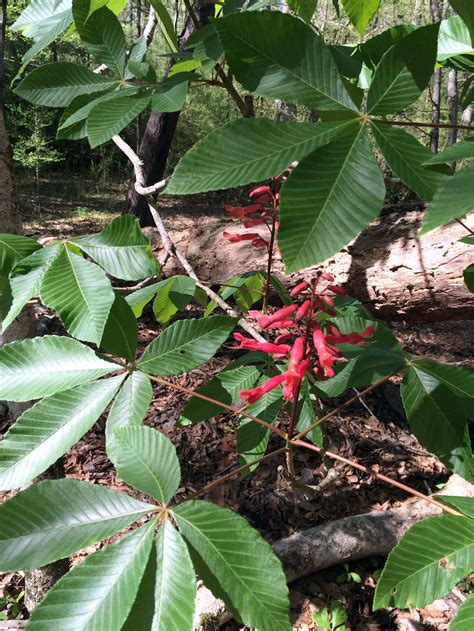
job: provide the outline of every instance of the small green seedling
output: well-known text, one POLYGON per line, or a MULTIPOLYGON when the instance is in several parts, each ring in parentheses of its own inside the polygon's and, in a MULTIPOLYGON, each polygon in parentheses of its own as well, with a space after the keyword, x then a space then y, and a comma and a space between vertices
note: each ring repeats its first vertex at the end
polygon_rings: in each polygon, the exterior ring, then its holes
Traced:
POLYGON ((330 609, 326 608, 312 612, 313 622, 321 629, 329 631, 335 631, 343 628, 348 618, 347 614, 343 606, 337 601, 333 601, 331 604, 330 609))

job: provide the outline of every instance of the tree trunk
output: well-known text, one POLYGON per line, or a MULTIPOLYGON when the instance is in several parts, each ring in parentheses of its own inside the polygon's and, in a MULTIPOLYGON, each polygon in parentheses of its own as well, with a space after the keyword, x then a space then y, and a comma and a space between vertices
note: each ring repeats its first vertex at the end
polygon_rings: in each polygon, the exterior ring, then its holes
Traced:
MULTIPOLYGON (((448 74, 447 91, 448 118, 450 125, 457 126, 458 108, 457 72, 455 69, 451 69, 448 74)), ((457 137, 457 129, 454 127, 448 130, 448 137, 447 142, 448 146, 455 144, 457 137)))
POLYGON ((474 106, 471 104, 463 111, 461 119, 461 124, 464 126, 470 126, 472 121, 472 113, 473 115, 474 106))
MULTIPOLYGON (((5 28, 7 17, 7 0, 2 0, 2 20, 0 32, 0 76, 1 80, 0 121, 0 232, 22 233, 21 214, 15 190, 11 155, 4 117, 4 58, 5 28)), ((25 604, 35 606, 43 597, 54 582, 68 570, 68 562, 66 558, 27 575, 25 579, 25 604)), ((4 334, 0 334, 0 346, 6 343, 31 337, 36 336, 36 323, 32 307, 24 309, 4 334)), ((9 403, 8 407, 11 419, 15 420, 30 404, 9 403)), ((58 477, 57 466, 53 466, 43 475, 47 478, 58 477)), ((59 471, 60 477, 64 476, 64 472, 59 471)), ((59 464, 59 469, 63 465, 59 464)))
MULTIPOLYGON (((138 152, 144 166, 145 183, 150 185, 163 179, 169 153, 180 115, 180 111, 171 113, 151 112, 138 152)), ((128 190, 125 212, 138 216, 142 226, 153 226, 154 222, 149 211, 146 199, 137 193, 134 187, 135 179, 133 179, 128 190)), ((196 0, 193 6, 198 21, 201 26, 205 25, 214 12, 214 4, 206 0, 196 0)), ((181 36, 179 40, 179 48, 183 49, 189 36, 197 29, 188 14, 181 36)), ((171 64, 167 70, 171 69, 171 64)))
MULTIPOLYGON (((442 74, 441 68, 436 68, 433 75, 431 92, 432 112, 432 123, 437 124, 440 122, 441 92, 442 74)), ((439 129, 435 127, 430 131, 430 148, 433 153, 438 153, 439 143, 439 129)), ((439 22, 441 19, 441 14, 438 0, 431 0, 430 9, 431 7, 431 15, 433 23, 439 22)))

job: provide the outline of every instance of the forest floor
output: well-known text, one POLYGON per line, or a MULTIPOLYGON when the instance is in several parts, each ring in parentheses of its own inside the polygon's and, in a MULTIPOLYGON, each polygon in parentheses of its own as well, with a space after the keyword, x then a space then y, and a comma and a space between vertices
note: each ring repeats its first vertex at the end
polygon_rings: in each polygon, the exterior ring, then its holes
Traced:
MULTIPOLYGON (((407 499, 404 493, 339 463, 335 467, 337 474, 334 482, 316 497, 308 497, 290 487, 282 473, 284 459, 274 458, 262 464, 249 476, 228 481, 205 498, 238 511, 271 543, 300 530, 332 520, 373 510, 386 510, 399 506, 407 499)), ((424 493, 434 492, 448 477, 448 472, 436 458, 424 450, 409 432, 398 391, 398 378, 394 379, 331 419, 326 428, 326 447, 407 484, 424 493)), ((453 614, 453 604, 443 599, 421 610, 383 610, 372 612, 371 605, 376 581, 384 562, 383 558, 372 558, 322 571, 295 582, 290 585, 291 616, 295 631, 319 629, 312 620, 312 612, 329 607, 338 601, 347 613, 346 630, 400 629, 446 629, 453 614)), ((168 435, 176 446, 182 466, 183 478, 179 494, 184 497, 238 464, 234 434, 239 420, 227 413, 195 426, 179 427, 177 423, 188 397, 155 384, 153 400, 144 423, 168 435)), ((33 193, 28 186, 20 191, 25 217, 25 233, 39 239, 67 237, 100 230, 118 213, 126 186, 111 186, 106 196, 103 190, 98 196, 92 183, 90 189, 82 191, 77 203, 66 203, 53 186, 43 193, 41 216, 28 200, 33 193)), ((66 475, 134 493, 117 476, 105 453, 104 436, 105 416, 65 457, 66 475)), ((442 336, 428 327, 407 328, 398 322, 394 331, 407 351, 428 356, 434 359, 466 365, 472 355, 472 335, 444 327, 442 336)), ((198 218, 203 231, 208 225, 217 226, 225 217, 222 199, 211 196, 195 202, 167 199, 165 213, 174 226, 185 227, 198 218)), ((24 616, 22 602, 23 576, 19 573, 0 574, 0 621, 2 612, 10 618, 24 616)), ((230 352, 225 349, 205 366, 171 379, 178 384, 193 389, 206 382, 230 360, 230 352)), ((295 453, 296 469, 306 484, 316 484, 327 475, 327 464, 316 454, 304 451, 295 453)), ((140 324, 140 351, 158 334, 159 328, 150 309, 146 309, 140 324)), ((53 315, 39 307, 37 314, 50 333, 62 333, 61 324, 53 315)), ((98 544, 74 556, 73 563, 104 545, 98 544)), ((341 398, 324 402, 327 412, 345 399, 341 398)), ((0 416, 0 437, 8 430, 8 420, 0 416)), ((473 578, 458 586, 465 592, 474 586, 473 578)), ((240 629, 233 621, 225 627, 226 631, 240 629)), ((196 317, 196 312, 189 308, 183 317, 196 317)), ((270 447, 278 442, 272 438, 270 447)))

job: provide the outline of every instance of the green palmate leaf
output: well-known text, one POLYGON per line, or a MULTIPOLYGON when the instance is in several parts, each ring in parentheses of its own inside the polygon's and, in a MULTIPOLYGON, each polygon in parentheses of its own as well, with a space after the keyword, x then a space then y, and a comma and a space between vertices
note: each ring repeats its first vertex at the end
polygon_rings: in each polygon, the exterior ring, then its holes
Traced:
POLYGON ((454 507, 461 511, 462 513, 471 518, 474 519, 474 497, 450 496, 440 495, 436 494, 436 499, 438 499, 445 503, 454 507))
POLYGON ((152 553, 149 557, 147 565, 139 586, 137 594, 131 609, 125 622, 120 631, 136 631, 139 629, 151 629, 154 613, 154 596, 157 566, 156 559, 156 555, 152 553))
POLYGON ((9 27, 14 31, 20 31, 27 37, 35 38, 42 34, 45 29, 45 23, 60 12, 70 10, 71 4, 71 0, 32 0, 22 12, 15 22, 9 27))
POLYGON ((420 231, 420 235, 424 234, 454 219, 462 216, 474 208, 474 201, 472 193, 472 184, 474 176, 474 162, 470 162, 466 167, 457 172, 443 183, 434 196, 425 213, 420 231))
POLYGON ((100 345, 101 347, 113 354, 131 361, 135 358, 138 341, 138 328, 136 319, 133 312, 123 297, 119 294, 115 292, 115 299, 106 322, 100 345))
POLYGON ((156 297, 153 304, 153 311, 156 318, 161 324, 167 324, 171 318, 176 312, 184 309, 194 297, 196 286, 195 280, 187 276, 178 275, 166 280, 165 282, 156 293, 156 297))
POLYGON ((73 20, 71 9, 71 0, 33 0, 22 13, 15 23, 11 27, 12 30, 21 31, 25 36, 33 38, 34 42, 33 46, 29 48, 22 58, 22 67, 19 74, 23 71, 24 67, 42 50, 55 40, 69 27, 73 20))
POLYGON ((114 277, 126 280, 139 280, 157 274, 159 270, 158 264, 152 253, 150 242, 143 234, 137 218, 130 215, 124 215, 115 219, 103 230, 98 234, 90 235, 74 240, 76 245, 85 252, 114 277))
POLYGON ((460 398, 469 397, 474 397, 474 370, 458 366, 442 364, 424 358, 420 358, 415 356, 411 356, 409 361, 411 366, 418 370, 423 372, 429 375, 448 387, 460 398))
POLYGON ((79 631, 120 631, 124 621, 132 607, 152 549, 154 531, 156 523, 152 521, 146 525, 135 530, 116 543, 88 556, 57 582, 32 614, 27 627, 33 631, 63 631, 70 628, 79 631))
POLYGON ((4 275, 8 275, 14 266, 22 259, 26 258, 37 250, 41 249, 41 245, 31 238, 20 235, 4 233, 0 233, 0 274, 4 275))
POLYGON ((466 269, 464 269, 463 273, 464 281, 469 290, 473 293, 474 293, 474 264, 470 264, 466 269))
POLYGON ((119 475, 126 483, 154 498, 162 504, 166 504, 174 495, 179 485, 181 476, 180 467, 175 448, 169 439, 164 435, 149 427, 124 427, 115 430, 115 441, 112 459, 119 475))
POLYGON ((352 23, 361 36, 363 34, 368 24, 377 12, 380 5, 380 0, 342 0, 342 4, 352 23))
POLYGON ((150 0, 150 3, 155 10, 160 30, 162 33, 171 52, 177 52, 179 47, 174 28, 173 21, 165 5, 159 0, 150 0))
POLYGON ((215 316, 204 319, 194 319, 178 321, 168 328, 155 340, 147 347, 138 364, 139 368, 146 372, 150 372, 155 375, 172 375, 186 372, 203 364, 210 359, 225 341, 236 325, 237 318, 222 316, 215 316))
POLYGON ((241 517, 231 511, 203 501, 189 501, 175 508, 173 513, 181 533, 188 544, 195 569, 206 585, 217 595, 224 598, 227 605, 235 612, 245 625, 257 628, 262 631, 289 631, 291 628, 288 617, 288 590, 285 577, 280 562, 273 553, 268 543, 241 517))
POLYGON ((64 245, 44 273, 40 293, 43 304, 57 311, 67 331, 76 338, 99 345, 101 340, 108 317, 115 298, 114 292, 109 281, 103 271, 97 266, 74 253, 68 246, 64 245))
POLYGON ((317 383, 317 390, 320 395, 330 397, 338 396, 351 387, 362 387, 376 382, 387 376, 397 373, 402 367, 405 362, 405 356, 398 342, 389 329, 382 325, 364 319, 349 317, 336 318, 335 322, 343 333, 362 330, 368 326, 375 325, 376 329, 374 334, 363 346, 353 345, 338 345, 342 350, 344 356, 350 359, 349 363, 336 365, 336 376, 317 383))
POLYGON ((386 115, 403 109, 416 100, 427 86, 431 77, 436 60, 439 23, 419 28, 406 36, 397 44, 387 51, 378 65, 367 97, 367 109, 369 114, 378 115, 386 115))
POLYGON ((159 532, 156 541, 157 569, 155 591, 155 612, 151 629, 155 631, 179 631, 192 628, 194 605, 196 595, 195 574, 189 553, 184 540, 167 519, 159 532))
POLYGON ((474 480, 474 463, 467 431, 466 416, 462 400, 456 398, 450 390, 435 378, 419 369, 410 367, 405 376, 401 388, 401 395, 411 429, 422 445, 438 456, 443 463, 455 472, 470 480, 474 480))
POLYGON ((439 164, 446 163, 469 158, 474 158, 474 136, 471 136, 452 145, 447 147, 445 150, 440 153, 434 155, 424 162, 425 165, 439 164))
POLYGON ((144 308, 161 289, 162 288, 166 287, 170 279, 165 279, 165 280, 145 286, 130 294, 125 298, 137 318, 141 316, 144 308))
POLYGON ((437 59, 440 63, 454 58, 458 58, 464 54, 470 54, 474 51, 473 44, 468 28, 462 19, 457 16, 453 16, 448 19, 441 20, 438 41, 438 48, 437 59))
POLYGON ((115 400, 109 413, 106 426, 106 439, 107 453, 110 457, 113 451, 115 443, 115 429, 128 426, 138 426, 145 417, 152 398, 153 391, 150 381, 144 374, 139 371, 134 371, 126 380, 115 400))
POLYGON ((256 13, 244 12, 230 15, 215 21, 214 25, 219 35, 225 51, 227 60, 238 81, 247 89, 260 96, 291 101, 320 110, 356 110, 355 106, 346 90, 340 77, 333 57, 321 38, 309 27, 300 20, 287 14, 276 12, 266 12, 256 13))
POLYGON ((449 626, 449 631, 471 631, 474 626, 474 594, 470 594, 467 598, 458 608, 454 617, 449 626))
POLYGON ((211 23, 201 28, 190 35, 186 42, 186 49, 193 48, 193 59, 201 63, 203 68, 213 67, 220 59, 224 53, 222 45, 213 24, 211 23))
POLYGON ((426 519, 412 526, 390 554, 377 586, 374 601, 374 609, 385 607, 422 607, 450 592, 456 583, 471 571, 474 565, 474 521, 469 518, 444 515, 426 519))
POLYGON ((376 217, 383 203, 385 190, 382 173, 372 152, 365 127, 361 127, 358 131, 317 150, 304 159, 292 173, 282 188, 278 242, 287 271, 291 272, 324 261, 352 239, 376 217))
POLYGON ((4 332, 15 319, 29 300, 39 294, 44 275, 51 263, 58 254, 60 250, 59 246, 53 246, 41 249, 17 263, 10 276, 10 281, 12 296, 12 303, 9 311, 2 324, 4 332))
POLYGON ((92 9, 90 0, 73 0, 73 16, 78 33, 82 41, 88 49, 97 59, 101 63, 107 65, 109 69, 123 79, 125 75, 126 57, 126 43, 124 33, 121 25, 114 13, 105 6, 95 9, 92 19, 88 19, 92 9))
POLYGON ((474 40, 474 7, 471 0, 449 0, 450 4, 456 12, 462 19, 467 26, 471 34, 471 36, 474 40))
POLYGON ((379 147, 390 168, 408 187, 419 195, 422 199, 431 200, 439 185, 446 179, 446 175, 438 171, 423 168, 422 163, 428 161, 431 154, 429 149, 420 144, 415 137, 401 129, 381 124, 374 124, 372 128, 373 133, 379 147))
POLYGON ((20 487, 28 483, 55 462, 85 434, 99 418, 118 390, 124 378, 124 374, 119 376, 82 385, 56 394, 37 403, 22 414, 0 443, 0 489, 4 491, 20 487))
POLYGON ((154 508, 153 505, 138 501, 125 494, 110 490, 104 487, 70 479, 43 481, 22 491, 0 506, 0 566, 4 572, 16 570, 29 571, 65 557, 123 529, 154 508))
MULTIPOLYGON (((237 430, 237 451, 239 455, 241 464, 248 463, 259 458, 265 454, 270 436, 270 430, 246 417, 241 416, 239 422, 239 426, 237 430)), ((282 388, 278 387, 263 396, 254 403, 246 407, 246 412, 271 424, 274 424, 282 407, 282 388)), ((258 465, 253 465, 248 471, 254 471, 258 465)), ((268 379, 266 377, 262 379, 262 383, 268 379)))
POLYGON ((136 95, 139 91, 139 86, 132 86, 128 85, 103 93, 84 94, 75 98, 64 111, 57 133, 57 138, 62 139, 79 139, 87 137, 87 119, 92 109, 98 104, 122 97, 136 95))
MULTIPOLYGON (((222 287, 219 293, 225 301, 230 297, 233 296, 241 312, 246 313, 262 296, 266 278, 262 272, 250 271, 236 276, 227 281, 222 287)), ((210 315, 218 306, 215 301, 210 301, 205 311, 205 316, 210 315)))
POLYGON ((183 108, 186 98, 188 90, 188 81, 195 79, 195 75, 191 72, 183 71, 172 75, 165 79, 157 89, 153 93, 151 99, 151 108, 153 111, 168 112, 176 112, 183 108))
POLYGON ((100 92, 117 84, 116 80, 95 73, 91 70, 83 66, 68 62, 57 62, 43 65, 34 70, 25 77, 15 89, 15 93, 33 104, 51 107, 66 107, 76 97, 83 94, 89 94, 95 92, 100 92))
POLYGON ((127 97, 121 96, 105 102, 100 102, 92 108, 87 120, 87 133, 91 147, 94 148, 106 142, 121 131, 149 106, 150 100, 150 95, 136 96, 127 97))
POLYGON ((291 9, 295 13, 300 17, 307 23, 309 23, 316 9, 317 4, 318 0, 288 0, 287 4, 291 9))
MULTIPOLYGON (((239 391, 252 387, 258 378, 260 373, 254 366, 241 366, 235 369, 223 371, 214 377, 206 384, 198 388, 196 392, 210 398, 220 401, 225 404, 230 405, 236 402, 239 396, 239 391)), ((192 397, 184 409, 182 415, 179 420, 179 425, 188 425, 203 421, 223 412, 223 408, 213 403, 201 399, 197 397, 192 397)))
POLYGON ((11 270, 17 262, 39 249, 42 247, 34 240, 23 236, 12 234, 0 234, 0 331, 6 329, 11 320, 5 325, 3 321, 5 317, 11 309, 13 297, 8 276, 11 270))
POLYGON ((273 121, 265 119, 237 119, 213 131, 193 147, 181 160, 175 170, 167 189, 168 194, 186 194, 239 186, 271 177, 287 168, 295 160, 299 160, 319 147, 323 146, 345 131, 351 129, 353 124, 346 122, 312 124, 292 121, 273 121))
POLYGON ((0 349, 0 398, 15 401, 26 401, 52 395, 63 390, 91 381, 118 369, 117 364, 105 361, 99 358, 91 349, 77 341, 67 337, 45 336, 45 337, 29 339, 4 345, 0 349))

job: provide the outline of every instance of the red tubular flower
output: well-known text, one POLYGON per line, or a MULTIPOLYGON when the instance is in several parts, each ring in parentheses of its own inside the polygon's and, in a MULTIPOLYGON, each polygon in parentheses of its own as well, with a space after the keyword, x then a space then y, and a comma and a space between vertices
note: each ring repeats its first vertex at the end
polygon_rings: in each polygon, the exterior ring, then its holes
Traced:
POLYGON ((298 309, 295 315, 295 319, 300 319, 304 317, 311 305, 311 300, 307 299, 309 300, 304 301, 298 309))
POLYGON ((264 186, 259 186, 250 190, 248 193, 248 197, 252 199, 261 195, 267 194, 271 196, 272 194, 271 189, 269 186, 263 185, 264 186))
POLYGON ((319 272, 319 277, 330 282, 332 282, 334 281, 334 277, 330 274, 325 272, 319 272))
POLYGON ((262 209, 262 205, 258 203, 259 204, 247 205, 249 206, 239 207, 240 206, 235 207, 231 205, 227 205, 224 207, 227 212, 229 212, 231 216, 235 218, 242 219, 249 213, 256 212, 262 209))
POLYGON ((331 333, 326 335, 325 338, 327 342, 339 344, 360 344, 364 342, 366 338, 373 336, 375 329, 373 326, 370 326, 365 329, 359 333, 354 332, 349 334, 343 334, 338 331, 336 327, 331 327, 331 333))
POLYGON ((285 332, 281 334, 275 339, 275 344, 278 344, 289 339, 292 335, 290 332, 285 332))
POLYGON ((288 345, 280 345, 268 342, 262 343, 252 339, 246 338, 242 335, 236 332, 233 336, 237 341, 240 341, 240 345, 236 347, 244 350, 255 351, 259 351, 273 355, 276 359, 280 359, 284 357, 291 351, 291 347, 288 345))
POLYGON ((309 358, 303 361, 304 351, 304 340, 302 337, 298 337, 295 341, 291 350, 288 370, 286 371, 285 384, 283 391, 283 397, 289 400, 295 397, 300 384, 306 372, 309 362, 309 358))
POLYGON ((307 281, 303 281, 297 285, 290 291, 290 295, 291 297, 295 297, 305 290, 309 285, 307 281))
POLYGON ((336 360, 341 354, 339 350, 329 345, 323 332, 319 328, 315 328, 313 332, 313 344, 318 354, 319 364, 325 376, 330 377, 334 376, 334 371, 333 366, 336 360))
POLYGON ((283 373, 270 378, 265 382, 265 383, 257 387, 247 390, 243 390, 239 392, 241 399, 247 399, 249 403, 253 403, 259 399, 262 396, 275 388, 282 383, 285 379, 285 373, 283 373))
POLYGON ((236 243, 242 241, 249 240, 253 240, 259 237, 258 233, 245 233, 241 234, 231 233, 224 231, 223 236, 228 239, 231 243, 236 243))
POLYGON ((264 219, 260 218, 252 218, 250 219, 246 219, 244 222, 244 227, 246 228, 250 228, 255 226, 264 224, 266 223, 264 219))
MULTIPOLYGON (((286 321, 291 314, 297 310, 297 305, 291 304, 277 311, 270 315, 258 315, 257 320, 258 324, 264 329, 268 328, 272 325, 274 325, 278 322, 282 321, 286 321)), ((285 328, 285 326, 281 326, 278 328, 285 328)), ((290 323, 294 324, 291 320, 290 323)))
POLYGON ((297 390, 307 371, 310 361, 309 359, 305 359, 299 364, 294 372, 286 371, 285 385, 283 389, 283 397, 288 400, 291 400, 295 398, 297 393, 297 390))
POLYGON ((337 285, 328 285, 327 288, 327 290, 329 290, 333 292, 335 294, 340 296, 344 296, 346 295, 346 291, 341 287, 337 285))

